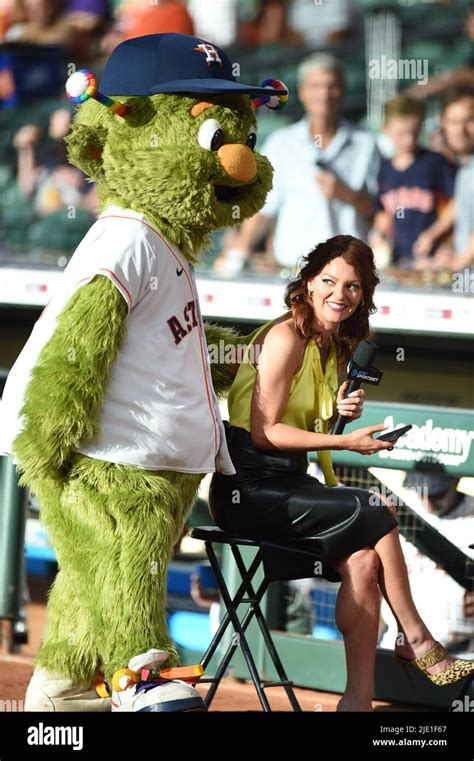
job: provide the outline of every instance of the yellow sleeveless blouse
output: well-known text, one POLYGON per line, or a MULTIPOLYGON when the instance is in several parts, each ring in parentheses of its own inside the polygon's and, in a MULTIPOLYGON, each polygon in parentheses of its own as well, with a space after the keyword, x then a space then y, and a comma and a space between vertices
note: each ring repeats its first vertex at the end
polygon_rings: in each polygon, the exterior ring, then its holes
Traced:
MULTIPOLYGON (((322 369, 319 350, 314 339, 310 339, 305 349, 302 364, 297 374, 293 376, 288 402, 280 422, 302 430, 328 433, 328 421, 332 417, 338 386, 336 347, 331 337, 329 353, 324 374, 322 369)), ((256 376, 256 370, 249 358, 249 348, 260 333, 267 327, 282 318, 280 317, 266 323, 254 335, 246 350, 228 395, 229 422, 232 426, 239 427, 251 432, 251 402, 256 376)), ((324 475, 326 485, 334 486, 338 483, 334 473, 329 450, 318 450, 317 455, 319 464, 324 475)))

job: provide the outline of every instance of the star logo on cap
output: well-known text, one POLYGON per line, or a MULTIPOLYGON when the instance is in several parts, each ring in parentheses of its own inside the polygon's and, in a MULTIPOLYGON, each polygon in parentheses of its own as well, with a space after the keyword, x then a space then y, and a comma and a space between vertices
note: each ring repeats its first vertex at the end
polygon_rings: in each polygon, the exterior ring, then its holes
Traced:
POLYGON ((219 63, 222 68, 222 64, 223 65, 217 49, 212 45, 208 43, 202 43, 193 49, 206 55, 206 61, 209 67, 213 63, 219 63))

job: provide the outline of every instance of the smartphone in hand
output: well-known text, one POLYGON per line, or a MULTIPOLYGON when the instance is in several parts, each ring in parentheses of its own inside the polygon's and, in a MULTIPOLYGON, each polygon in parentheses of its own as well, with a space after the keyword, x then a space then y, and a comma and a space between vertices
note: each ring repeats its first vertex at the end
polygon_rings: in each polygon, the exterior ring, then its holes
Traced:
POLYGON ((412 425, 407 425, 393 430, 382 434, 382 435, 374 437, 378 440, 386 441, 391 442, 395 442, 402 436, 408 432, 412 427, 412 425))

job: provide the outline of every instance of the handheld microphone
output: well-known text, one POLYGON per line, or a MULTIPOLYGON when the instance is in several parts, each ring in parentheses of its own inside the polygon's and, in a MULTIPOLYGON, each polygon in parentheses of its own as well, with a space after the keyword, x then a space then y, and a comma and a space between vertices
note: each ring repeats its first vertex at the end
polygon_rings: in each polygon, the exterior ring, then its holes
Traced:
MULTIPOLYGON (((378 385, 384 373, 371 365, 379 346, 368 340, 363 340, 357 347, 348 365, 347 378, 349 385, 343 397, 346 398, 354 391, 360 388, 363 382, 372 385, 378 385)), ((331 434, 341 434, 346 424, 351 422, 351 418, 339 414, 331 430, 331 434)))

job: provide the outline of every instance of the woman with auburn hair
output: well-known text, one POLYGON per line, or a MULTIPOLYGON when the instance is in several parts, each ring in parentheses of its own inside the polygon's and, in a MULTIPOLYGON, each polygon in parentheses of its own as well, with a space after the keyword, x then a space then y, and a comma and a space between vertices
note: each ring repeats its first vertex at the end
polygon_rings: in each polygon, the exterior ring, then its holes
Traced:
POLYGON ((236 470, 236 475, 213 474, 208 502, 215 522, 224 530, 253 538, 289 540, 314 538, 314 556, 322 559, 323 576, 332 581, 342 580, 336 604, 336 622, 344 638, 347 669, 347 686, 338 706, 339 711, 371 711, 381 591, 398 621, 398 633, 395 649, 397 660, 418 670, 437 685, 451 684, 474 673, 474 662, 450 659, 442 645, 435 641, 417 611, 411 595, 406 567, 400 544, 395 509, 383 503, 373 493, 361 488, 338 486, 331 463, 330 449, 347 450, 369 455, 394 445, 372 438, 385 424, 369 426, 335 436, 327 432, 338 412, 354 421, 361 417, 365 392, 360 389, 343 398, 347 382, 337 391, 338 375, 359 342, 369 336, 369 315, 374 312, 373 293, 378 281, 372 251, 365 243, 349 235, 338 235, 317 246, 304 260, 304 267, 286 289, 285 303, 289 311, 256 331, 235 377, 228 399, 229 423, 226 428, 230 453, 236 470), (316 450, 325 483, 307 474, 308 452, 316 450))

